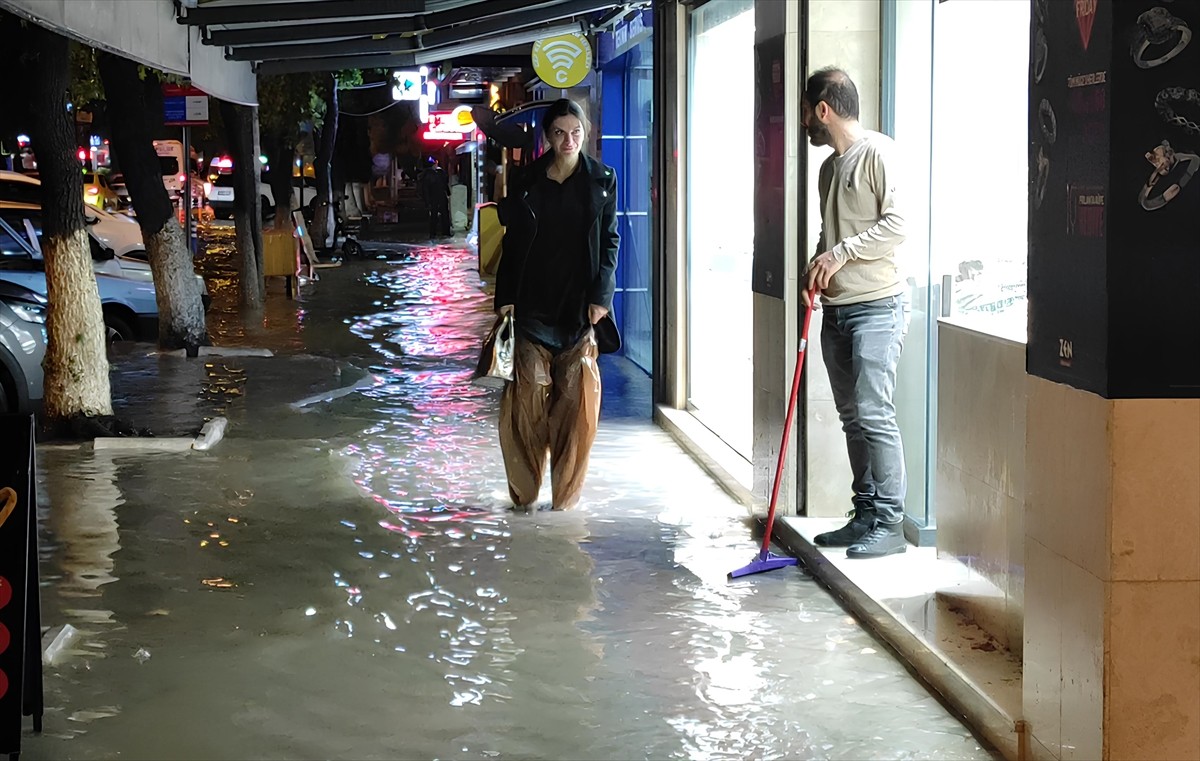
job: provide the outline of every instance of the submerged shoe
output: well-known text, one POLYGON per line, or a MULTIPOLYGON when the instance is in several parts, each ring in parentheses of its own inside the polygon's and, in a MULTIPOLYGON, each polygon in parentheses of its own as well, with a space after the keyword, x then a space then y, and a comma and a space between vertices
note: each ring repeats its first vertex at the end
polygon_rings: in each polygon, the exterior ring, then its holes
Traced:
POLYGON ((816 535, 813 539, 816 545, 828 547, 847 547, 858 542, 869 533, 875 523, 873 510, 857 508, 849 513, 851 520, 840 529, 816 535))
POLYGON ((848 548, 846 557, 854 559, 868 559, 906 552, 907 542, 903 534, 903 527, 901 523, 891 524, 876 523, 874 527, 860 540, 848 548))

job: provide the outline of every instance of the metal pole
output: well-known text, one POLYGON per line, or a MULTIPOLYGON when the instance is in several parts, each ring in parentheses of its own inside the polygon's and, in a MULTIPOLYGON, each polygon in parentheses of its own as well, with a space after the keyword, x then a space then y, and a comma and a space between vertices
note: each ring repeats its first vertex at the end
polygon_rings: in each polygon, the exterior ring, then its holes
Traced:
POLYGON ((190 126, 185 125, 182 129, 183 139, 183 165, 182 170, 185 176, 181 204, 184 211, 184 222, 189 251, 195 256, 196 250, 192 214, 192 190, 190 156, 190 126))

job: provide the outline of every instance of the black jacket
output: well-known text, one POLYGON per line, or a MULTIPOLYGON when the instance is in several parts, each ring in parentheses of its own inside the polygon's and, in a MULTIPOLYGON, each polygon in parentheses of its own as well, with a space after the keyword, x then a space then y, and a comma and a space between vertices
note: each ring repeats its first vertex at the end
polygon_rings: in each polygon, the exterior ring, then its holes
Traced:
POLYGON ((447 173, 439 166, 427 168, 420 176, 420 188, 423 201, 429 207, 443 206, 448 204, 448 198, 450 194, 449 178, 447 173))
MULTIPOLYGON (((588 290, 587 303, 605 307, 611 311, 614 291, 619 241, 616 212, 616 176, 612 168, 582 153, 580 171, 586 172, 591 180, 590 206, 587 218, 591 220, 587 238, 591 269, 591 284, 588 290)), ((536 216, 526 198, 534 182, 543 175, 554 159, 553 151, 548 151, 510 183, 507 196, 498 203, 499 220, 505 227, 501 260, 498 268, 494 302, 495 308, 510 305, 521 306, 517 303, 526 258, 537 232, 536 216)))

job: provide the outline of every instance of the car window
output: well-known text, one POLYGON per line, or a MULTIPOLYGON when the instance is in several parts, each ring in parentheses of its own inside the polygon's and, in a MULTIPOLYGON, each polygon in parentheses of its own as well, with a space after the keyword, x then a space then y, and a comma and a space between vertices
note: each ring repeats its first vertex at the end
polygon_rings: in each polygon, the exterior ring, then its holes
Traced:
POLYGON ((179 164, 177 158, 173 156, 158 156, 161 170, 161 174, 165 176, 169 175, 173 176, 179 174, 179 164))
MULTIPOLYGON (((0 226, 0 230, 4 230, 9 239, 5 254, 10 255, 14 253, 27 254, 26 248, 34 248, 29 229, 26 224, 25 218, 27 211, 7 210, 0 213, 0 217, 8 228, 0 226), (19 243, 12 241, 12 236, 16 236, 20 239, 19 243)), ((40 234, 40 225, 34 230, 40 234)))
POLYGON ((85 172, 83 175, 83 180, 84 184, 92 184, 96 182, 96 175, 92 173, 85 172))
POLYGON ((39 211, 20 211, 20 219, 21 228, 13 227, 19 231, 23 230, 28 237, 31 234, 36 237, 35 246, 38 251, 43 251, 42 240, 42 219, 39 211))
POLYGON ((123 254, 121 258, 133 260, 148 263, 148 253, 142 249, 136 249, 123 254))
POLYGON ((0 226, 0 261, 10 257, 28 257, 28 253, 25 249, 8 231, 5 227, 0 226))
POLYGON ((220 187, 234 187, 235 185, 234 179, 232 174, 220 174, 213 184, 220 187))
POLYGON ((106 261, 114 257, 112 250, 105 247, 93 235, 88 235, 90 253, 93 261, 106 261))
POLYGON ((40 205, 42 200, 40 185, 23 181, 9 180, 0 180, 0 200, 5 201, 36 204, 40 205))

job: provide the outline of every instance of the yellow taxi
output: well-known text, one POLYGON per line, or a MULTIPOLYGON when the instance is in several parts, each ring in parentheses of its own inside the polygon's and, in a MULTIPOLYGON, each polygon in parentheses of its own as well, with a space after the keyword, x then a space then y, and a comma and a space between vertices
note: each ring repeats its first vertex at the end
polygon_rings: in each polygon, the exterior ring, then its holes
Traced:
POLYGON ((85 171, 83 175, 84 189, 84 202, 89 205, 107 211, 114 211, 120 206, 120 199, 114 188, 110 185, 106 176, 93 172, 85 171))

